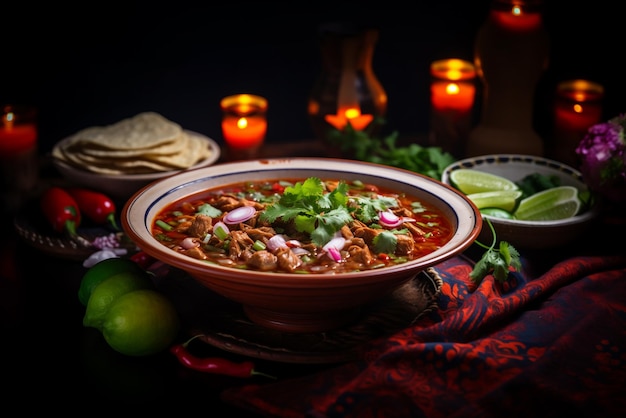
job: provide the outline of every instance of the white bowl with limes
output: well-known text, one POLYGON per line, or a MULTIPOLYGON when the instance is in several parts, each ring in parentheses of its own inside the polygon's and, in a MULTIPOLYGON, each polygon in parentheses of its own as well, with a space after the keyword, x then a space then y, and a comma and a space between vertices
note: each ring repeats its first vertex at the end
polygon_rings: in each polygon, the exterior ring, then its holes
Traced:
MULTIPOLYGON (((442 182, 452 186, 466 194, 477 206, 485 219, 489 220, 495 229, 497 241, 505 241, 519 249, 548 249, 570 245, 588 231, 595 221, 597 213, 588 189, 579 171, 560 162, 536 156, 513 154, 494 154, 468 158, 457 161, 444 169, 442 175, 442 182), (538 179, 538 185, 533 189, 534 179, 538 179)), ((494 237, 487 223, 484 223, 478 240, 485 245, 491 245, 494 237)))

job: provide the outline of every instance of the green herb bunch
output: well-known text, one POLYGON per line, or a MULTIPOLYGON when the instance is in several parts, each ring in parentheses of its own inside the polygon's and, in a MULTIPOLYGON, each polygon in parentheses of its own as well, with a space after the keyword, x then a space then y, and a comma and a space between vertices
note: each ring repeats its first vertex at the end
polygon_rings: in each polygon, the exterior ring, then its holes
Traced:
POLYGON ((354 159, 397 167, 418 173, 440 180, 443 170, 449 165, 455 162, 455 158, 450 154, 444 151, 440 147, 430 146, 425 147, 415 143, 404 146, 398 145, 399 132, 395 131, 382 139, 376 137, 371 134, 376 125, 384 124, 383 120, 379 118, 370 124, 367 130, 361 131, 355 130, 349 122, 342 130, 333 129, 329 133, 327 138, 329 143, 339 148, 343 154, 352 156, 354 159))

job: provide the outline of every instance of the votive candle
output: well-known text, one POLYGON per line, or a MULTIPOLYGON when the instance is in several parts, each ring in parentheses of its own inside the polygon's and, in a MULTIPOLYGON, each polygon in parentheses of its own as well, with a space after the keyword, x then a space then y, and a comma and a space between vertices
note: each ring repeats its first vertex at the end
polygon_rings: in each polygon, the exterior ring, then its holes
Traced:
POLYGON ((18 114, 10 107, 5 107, 0 117, 0 153, 4 159, 23 152, 32 150, 36 148, 37 136, 37 128, 34 122, 22 122, 17 119, 22 116, 18 114))
POLYGON ((459 158, 462 156, 464 146, 471 128, 476 89, 475 84, 476 71, 474 65, 468 61, 456 58, 435 61, 430 65, 431 80, 431 95, 430 130, 429 138, 432 145, 437 146, 459 158))
POLYGON ((521 32, 532 31, 538 29, 542 24, 542 15, 538 8, 533 8, 533 2, 525 0, 508 0, 504 1, 496 2, 494 7, 490 11, 490 18, 499 26, 510 31, 521 32))
POLYGON ((250 149, 257 149, 261 146, 265 139, 267 128, 266 112, 267 108, 267 100, 259 96, 247 94, 239 94, 223 98, 220 104, 223 113, 222 124, 222 131, 224 139, 228 147, 241 150, 250 149))
POLYGON ((475 69, 473 64, 467 61, 459 59, 445 59, 436 61, 431 64, 431 74, 433 78, 431 86, 431 102, 434 109, 439 110, 444 110, 451 109, 462 112, 469 112, 473 108, 475 96, 475 89, 474 81, 476 74, 475 69))
POLYGON ((554 113, 554 138, 553 157, 558 160, 570 164, 576 164, 575 155, 575 149, 590 127, 602 121, 602 101, 604 94, 603 86, 595 82, 582 79, 562 81, 557 86, 554 113))

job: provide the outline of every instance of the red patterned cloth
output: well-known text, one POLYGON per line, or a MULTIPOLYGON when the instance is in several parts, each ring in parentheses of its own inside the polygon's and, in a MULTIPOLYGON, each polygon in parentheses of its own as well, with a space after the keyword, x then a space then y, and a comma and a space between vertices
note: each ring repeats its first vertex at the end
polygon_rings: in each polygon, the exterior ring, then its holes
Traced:
POLYGON ((575 257, 559 263, 537 278, 523 272, 514 273, 507 283, 501 284, 489 276, 476 287, 468 277, 472 265, 463 258, 456 257, 435 267, 443 280, 438 310, 433 311, 413 325, 391 336, 370 343, 362 360, 345 364, 297 379, 288 379, 261 385, 249 385, 224 391, 221 398, 228 403, 266 416, 289 417, 446 417, 560 417, 564 416, 607 417, 626 416, 626 256, 609 257, 575 257))

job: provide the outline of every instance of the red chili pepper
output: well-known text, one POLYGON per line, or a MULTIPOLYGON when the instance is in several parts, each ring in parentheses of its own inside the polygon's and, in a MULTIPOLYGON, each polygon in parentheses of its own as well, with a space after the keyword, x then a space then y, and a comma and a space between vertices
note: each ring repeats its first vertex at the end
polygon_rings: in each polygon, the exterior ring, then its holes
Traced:
POLYGON ((76 188, 68 188, 67 192, 74 198, 77 203, 79 208, 84 215, 97 224, 109 223, 114 229, 119 230, 118 226, 115 219, 116 213, 116 206, 112 199, 102 193, 87 189, 74 187, 76 188))
POLYGON ((40 201, 40 207, 45 217, 52 226, 58 232, 67 232, 73 237, 77 236, 76 230, 80 224, 81 220, 81 213, 77 203, 73 197, 65 190, 59 187, 51 187, 43 192, 40 201))
POLYGON ((283 193, 285 188, 277 182, 276 182, 272 184, 272 189, 274 192, 282 194, 283 193))
POLYGON ((156 263, 157 259, 142 251, 140 251, 130 256, 131 260, 136 263, 145 270, 149 268, 155 261, 156 263))
POLYGON ((198 357, 190 353, 187 348, 190 341, 201 336, 197 335, 184 343, 175 345, 170 348, 170 352, 174 354, 181 364, 193 370, 208 373, 218 374, 242 378, 248 378, 257 375, 263 376, 274 379, 276 377, 254 370, 254 362, 248 361, 237 363, 223 358, 213 357, 198 357))

